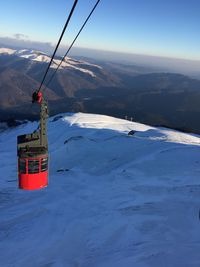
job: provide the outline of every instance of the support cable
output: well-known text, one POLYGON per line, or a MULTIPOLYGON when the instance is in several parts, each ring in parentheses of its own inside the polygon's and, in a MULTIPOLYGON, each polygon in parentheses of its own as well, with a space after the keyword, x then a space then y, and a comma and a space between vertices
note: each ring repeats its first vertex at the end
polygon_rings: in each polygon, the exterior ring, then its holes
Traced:
POLYGON ((67 51, 61 60, 59 64, 54 72, 51 76, 46 85, 46 88, 52 80, 55 75, 57 71, 61 65, 65 58, 68 54, 75 42, 82 31, 86 24, 90 18, 92 14, 96 8, 100 1, 101 0, 98 0, 94 6, 92 10, 83 24, 78 33, 69 47, 67 51))
POLYGON ((53 54, 50 61, 48 66, 44 75, 41 83, 38 90, 36 91, 38 92, 40 91, 45 80, 45 79, 50 67, 56 53, 61 41, 66 29, 71 18, 75 8, 77 4, 78 0, 75 0, 69 15, 66 22, 62 32, 59 39, 53 54))

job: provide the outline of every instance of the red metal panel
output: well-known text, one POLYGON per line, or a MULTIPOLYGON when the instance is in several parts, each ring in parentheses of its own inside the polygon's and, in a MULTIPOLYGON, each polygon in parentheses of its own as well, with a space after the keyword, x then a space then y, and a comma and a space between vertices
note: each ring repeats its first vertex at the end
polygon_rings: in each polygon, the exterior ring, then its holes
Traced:
POLYGON ((19 188, 22 189, 29 190, 33 190, 40 189, 47 186, 48 184, 48 172, 46 171, 47 172, 42 172, 34 174, 19 174, 19 188))
MULTIPOLYGON (((39 172, 37 173, 28 173, 28 161, 29 159, 25 159, 26 161, 26 173, 20 173, 20 169, 19 172, 19 187, 20 189, 29 190, 33 190, 40 189, 47 186, 48 184, 48 171, 41 172, 41 159, 43 158, 37 158, 38 161, 39 159, 39 172)), ((33 160, 33 158, 29 158, 31 159, 29 160, 33 160)), ((36 159, 35 157, 34 159, 36 159)), ((19 164, 18 165, 19 167, 19 164)))

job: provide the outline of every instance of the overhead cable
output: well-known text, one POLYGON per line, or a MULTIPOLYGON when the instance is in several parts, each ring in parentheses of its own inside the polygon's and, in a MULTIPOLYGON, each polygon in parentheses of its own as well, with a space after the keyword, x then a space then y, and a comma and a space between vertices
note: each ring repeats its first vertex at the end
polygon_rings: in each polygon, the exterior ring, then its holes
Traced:
POLYGON ((82 31, 86 24, 90 18, 92 14, 96 8, 100 1, 101 0, 98 0, 94 6, 90 13, 83 24, 76 36, 71 44, 68 49, 64 56, 62 58, 59 64, 54 72, 50 77, 50 78, 47 83, 46 86, 48 86, 50 82, 51 82, 57 71, 61 65, 65 58, 68 54, 75 42, 82 31))
POLYGON ((78 0, 75 0, 71 10, 68 17, 63 29, 62 33, 61 34, 55 49, 50 61, 47 68, 45 73, 41 82, 38 91, 37 89, 38 93, 40 91, 45 80, 45 79, 50 67, 56 53, 61 41, 67 27, 71 18, 75 8, 77 4, 78 0))

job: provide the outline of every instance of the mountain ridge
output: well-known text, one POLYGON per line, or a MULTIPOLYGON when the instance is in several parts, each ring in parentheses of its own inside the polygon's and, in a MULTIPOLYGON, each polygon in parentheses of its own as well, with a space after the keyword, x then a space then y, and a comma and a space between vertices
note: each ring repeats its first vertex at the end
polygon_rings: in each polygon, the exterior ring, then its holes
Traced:
MULTIPOLYGON (((163 125, 167 127, 180 129, 191 132, 200 132, 200 128, 198 118, 200 114, 200 81, 178 73, 158 72, 157 71, 152 73, 152 69, 140 66, 119 64, 92 60, 90 62, 85 59, 73 59, 69 58, 63 69, 59 70, 52 81, 45 90, 46 97, 49 102, 50 115, 66 111, 100 113, 122 118, 126 116, 131 117, 138 121, 153 125, 163 125)), ((0 120, 19 119, 37 119, 37 109, 30 105, 32 93, 38 88, 47 66, 46 58, 42 58, 43 52, 39 51, 23 49, 22 50, 10 50, 5 51, 8 53, 0 53, 0 120), (19 56, 13 55, 18 51, 19 56), (33 59, 39 57, 38 61, 33 59)), ((55 70, 55 68, 50 68, 48 79, 55 70)), ((58 63, 60 59, 59 57, 55 59, 58 63)))

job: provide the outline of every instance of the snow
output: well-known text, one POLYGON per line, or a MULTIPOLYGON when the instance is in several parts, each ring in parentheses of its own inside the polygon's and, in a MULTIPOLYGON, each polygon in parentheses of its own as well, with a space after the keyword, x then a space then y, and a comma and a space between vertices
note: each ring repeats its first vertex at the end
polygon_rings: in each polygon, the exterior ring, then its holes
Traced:
POLYGON ((191 135, 164 128, 157 128, 146 125, 101 115, 79 113, 75 114, 68 113, 49 118, 48 129, 50 157, 49 187, 38 191, 24 191, 17 189, 16 135, 33 131, 37 126, 37 122, 29 123, 0 133, 0 164, 1 168, 0 191, 0 262, 2 267, 73 267, 77 266, 86 267, 173 267, 200 267, 200 259, 199 211, 200 179, 200 139, 198 135, 191 135), (129 130, 136 130, 135 136, 128 136, 129 130))
MULTIPOLYGON (((32 61, 49 63, 51 59, 51 57, 45 53, 40 51, 26 49, 16 50, 11 49, 7 48, 0 48, 0 54, 14 55, 18 56, 22 58, 28 59, 32 61)), ((65 59, 62 63, 59 69, 63 69, 70 68, 77 71, 87 74, 94 78, 96 77, 96 76, 93 71, 89 70, 88 69, 83 67, 83 65, 87 66, 91 66, 94 68, 103 69, 100 66, 83 61, 75 60, 71 58, 67 57, 65 57, 65 59)), ((57 67, 60 63, 60 59, 54 59, 51 65, 51 68, 56 69, 57 67)))
POLYGON ((6 130, 8 127, 7 123, 3 122, 0 122, 0 132, 6 130))
MULTIPOLYGON (((64 60, 61 65, 60 68, 61 69, 69 68, 80 71, 81 72, 87 73, 88 74, 93 77, 97 77, 96 76, 92 71, 85 69, 84 68, 75 66, 69 61, 64 60)), ((56 67, 60 64, 60 60, 55 59, 52 65, 50 66, 53 68, 58 68, 56 67)))
POLYGON ((43 62, 49 63, 48 62, 50 61, 50 57, 44 54, 40 54, 39 52, 30 51, 26 50, 18 50, 20 51, 16 52, 16 55, 21 56, 19 57, 26 58, 32 60, 43 62))
POLYGON ((9 54, 10 55, 15 53, 17 51, 9 48, 0 48, 0 54, 9 54))
POLYGON ((73 65, 79 64, 77 65, 81 64, 90 66, 95 67, 99 69, 102 69, 102 67, 98 65, 94 64, 84 61, 80 60, 76 60, 69 57, 65 57, 65 61, 71 62, 69 63, 73 65))

